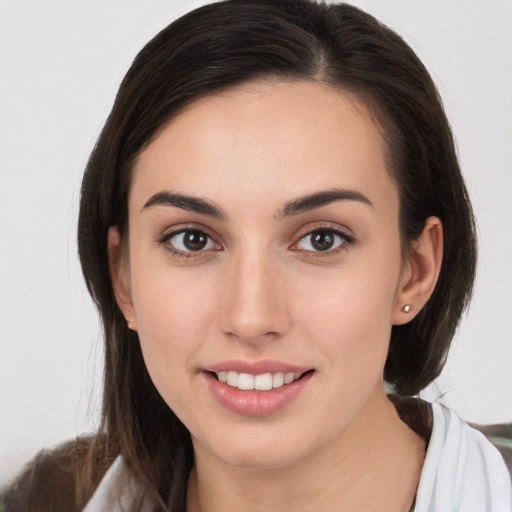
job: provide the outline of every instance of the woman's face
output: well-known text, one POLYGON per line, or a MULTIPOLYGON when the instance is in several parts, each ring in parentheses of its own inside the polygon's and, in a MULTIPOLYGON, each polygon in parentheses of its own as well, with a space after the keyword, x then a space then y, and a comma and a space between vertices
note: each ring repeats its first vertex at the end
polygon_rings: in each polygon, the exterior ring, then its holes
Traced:
POLYGON ((164 400, 190 430, 197 456, 209 456, 242 467, 273 467, 287 464, 331 447, 354 424, 363 428, 384 398, 382 377, 392 325, 400 315, 402 289, 408 278, 408 266, 402 263, 398 220, 399 206, 398 192, 386 168, 383 142, 366 108, 351 95, 314 83, 256 82, 197 101, 163 127, 135 162, 129 201, 129 253, 122 276, 129 292, 118 291, 118 299, 127 318, 135 321, 148 371, 164 400))

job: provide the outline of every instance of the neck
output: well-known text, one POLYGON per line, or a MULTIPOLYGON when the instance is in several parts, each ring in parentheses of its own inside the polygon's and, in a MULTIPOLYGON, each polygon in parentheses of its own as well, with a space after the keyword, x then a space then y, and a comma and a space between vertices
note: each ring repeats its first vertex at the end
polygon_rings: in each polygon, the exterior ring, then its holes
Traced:
POLYGON ((187 503, 187 512, 218 512, 227 510, 273 512, 305 512, 321 510, 331 511, 346 510, 353 512, 407 512, 413 501, 425 455, 425 442, 400 420, 394 407, 385 395, 383 389, 379 388, 350 424, 329 443, 308 456, 283 467, 262 469, 233 467, 195 446, 196 463, 189 480, 187 503))

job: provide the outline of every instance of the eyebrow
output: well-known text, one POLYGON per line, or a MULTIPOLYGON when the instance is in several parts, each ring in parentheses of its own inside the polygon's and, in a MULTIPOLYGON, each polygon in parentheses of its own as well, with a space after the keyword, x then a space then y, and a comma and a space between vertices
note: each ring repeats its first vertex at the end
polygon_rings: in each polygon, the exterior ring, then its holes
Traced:
POLYGON ((356 190, 334 189, 329 189, 301 197, 287 203, 283 209, 275 216, 276 219, 293 216, 305 212, 328 205, 334 202, 341 201, 356 201, 367 205, 373 208, 373 203, 364 195, 356 190))
MULTIPOLYGON (((292 216, 325 206, 338 201, 355 201, 369 206, 373 208, 373 203, 365 196, 361 193, 355 190, 335 189, 330 189, 303 196, 285 204, 284 208, 273 217, 277 220, 283 218, 292 216)), ((166 191, 162 191, 153 195, 144 205, 142 211, 155 206, 171 206, 196 213, 210 216, 219 219, 226 219, 227 216, 221 208, 208 200, 197 197, 166 191)))
POLYGON ((201 198, 175 193, 168 191, 162 191, 153 195, 143 206, 142 211, 155 206, 172 206, 196 213, 210 216, 219 219, 225 219, 227 216, 220 207, 209 201, 201 198))

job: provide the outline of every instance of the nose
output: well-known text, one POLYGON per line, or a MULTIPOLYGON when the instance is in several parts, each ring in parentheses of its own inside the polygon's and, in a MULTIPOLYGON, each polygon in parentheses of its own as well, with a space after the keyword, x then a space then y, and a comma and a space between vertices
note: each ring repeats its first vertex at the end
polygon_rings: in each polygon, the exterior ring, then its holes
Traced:
POLYGON ((277 262, 273 262, 269 255, 250 253, 246 253, 233 258, 229 265, 225 281, 222 286, 221 300, 220 328, 223 333, 233 337, 245 343, 260 343, 281 338, 290 329, 291 321, 288 307, 287 290, 284 282, 283 271, 277 262))

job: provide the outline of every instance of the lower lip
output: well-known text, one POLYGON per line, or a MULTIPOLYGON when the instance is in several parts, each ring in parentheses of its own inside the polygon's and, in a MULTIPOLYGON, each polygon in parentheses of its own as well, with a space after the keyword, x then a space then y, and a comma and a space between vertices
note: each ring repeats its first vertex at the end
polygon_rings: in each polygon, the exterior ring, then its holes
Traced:
POLYGON ((273 414, 285 407, 296 398, 305 387, 314 373, 312 371, 305 374, 299 379, 289 384, 284 385, 281 387, 266 391, 247 391, 232 387, 218 380, 210 373, 204 372, 209 388, 216 399, 228 410, 235 413, 247 416, 265 416, 273 414))

